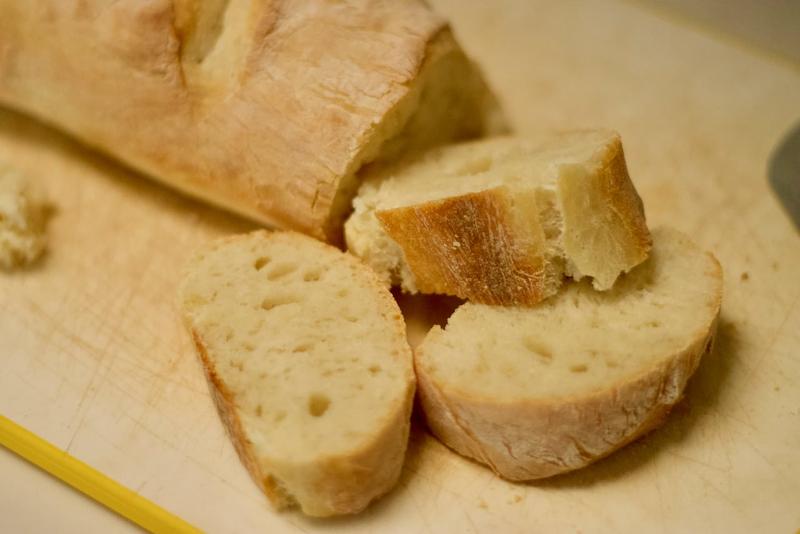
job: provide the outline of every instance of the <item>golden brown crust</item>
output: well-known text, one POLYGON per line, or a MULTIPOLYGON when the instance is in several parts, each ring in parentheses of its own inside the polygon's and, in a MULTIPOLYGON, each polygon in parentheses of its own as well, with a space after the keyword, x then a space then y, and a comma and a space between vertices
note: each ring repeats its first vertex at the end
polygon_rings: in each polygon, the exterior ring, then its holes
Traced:
MULTIPOLYGON (((320 238, 336 238, 335 206, 339 189, 364 161, 377 156, 383 140, 399 133, 415 110, 414 90, 433 43, 441 43, 437 53, 461 49, 447 32, 444 21, 420 1, 368 2, 357 0, 336 3, 317 0, 293 3, 283 0, 243 2, 172 0, 123 0, 110 4, 100 0, 18 2, 0 1, 0 102, 51 123, 169 185, 269 225, 292 228, 320 238)), ((453 124, 447 134, 472 135, 482 99, 462 103, 474 113, 462 113, 463 124, 453 124)), ((458 78, 472 75, 462 71, 450 81, 458 92, 458 78)), ((471 68, 465 59, 461 71, 471 68)))
POLYGON ((645 260, 652 247, 652 238, 646 223, 644 205, 629 176, 621 138, 617 136, 608 155, 608 160, 603 165, 600 173, 605 195, 608 200, 608 204, 618 214, 623 225, 631 236, 631 257, 628 262, 637 265, 645 260))
POLYGON ((503 186, 493 189, 451 197, 410 206, 384 210, 376 213, 387 232, 403 249, 407 263, 414 274, 416 287, 421 293, 443 293, 480 303, 512 305, 534 304, 554 293, 557 287, 547 273, 544 256, 545 238, 536 213, 527 212, 524 221, 515 220, 512 194, 503 186))
MULTIPOLYGON (((712 351, 721 301, 721 267, 711 254, 714 270, 713 275, 719 282, 718 298, 710 304, 713 318, 708 325, 698 331, 686 348, 643 373, 581 397, 545 399, 527 402, 504 403, 475 398, 436 382, 425 366, 424 344, 415 349, 415 364, 420 402, 430 429, 442 441, 457 452, 487 465, 497 474, 507 479, 517 481, 540 479, 580 468, 608 455, 660 425, 676 402, 680 399, 687 382, 695 371, 703 355, 712 351)), ((442 335, 439 330, 432 335, 442 335)))

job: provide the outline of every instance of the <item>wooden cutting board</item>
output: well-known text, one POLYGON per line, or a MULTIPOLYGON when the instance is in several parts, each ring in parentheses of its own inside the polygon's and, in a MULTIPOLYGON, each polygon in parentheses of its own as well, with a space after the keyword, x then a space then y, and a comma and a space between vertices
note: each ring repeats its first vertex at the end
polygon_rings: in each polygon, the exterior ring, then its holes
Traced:
POLYGON ((329 521, 309 520, 295 513, 275 514, 241 467, 212 406, 201 371, 174 308, 178 271, 192 249, 210 238, 253 228, 252 224, 177 195, 35 123, 10 112, 0 112, 0 160, 12 163, 40 182, 58 208, 49 225, 50 249, 44 260, 29 271, 0 276, 0 411, 100 470, 198 526, 213 532, 327 532, 736 531, 794 532, 800 523, 800 238, 766 185, 766 161, 783 134, 800 119, 800 70, 627 2, 464 2, 441 0, 434 2, 451 19, 466 48, 481 62, 519 133, 582 126, 612 126, 622 133, 631 173, 643 197, 651 225, 669 224, 685 231, 717 254, 725 270, 725 294, 717 350, 701 364, 684 400, 663 428, 586 470, 535 484, 511 484, 447 450, 416 424, 400 487, 360 516, 329 521))

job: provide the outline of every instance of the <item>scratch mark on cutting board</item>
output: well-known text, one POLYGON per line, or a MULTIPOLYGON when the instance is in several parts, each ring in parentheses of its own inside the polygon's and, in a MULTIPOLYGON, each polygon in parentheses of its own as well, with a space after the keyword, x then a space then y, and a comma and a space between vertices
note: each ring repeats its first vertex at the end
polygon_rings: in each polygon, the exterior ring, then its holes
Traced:
POLYGON ((112 338, 107 338, 104 346, 98 349, 99 357, 95 365, 87 387, 83 391, 82 395, 77 406, 76 411, 80 413, 85 403, 89 398, 90 393, 93 393, 92 400, 96 395, 99 387, 104 381, 109 372, 113 366, 114 359, 106 357, 110 354, 110 349, 113 342, 112 338))
MULTIPOLYGON (((56 344, 52 340, 59 334, 74 344, 78 348, 83 349, 83 353, 95 359, 99 359, 102 355, 101 349, 73 333, 65 327, 62 320, 57 320, 34 301, 26 298, 26 301, 35 316, 29 319, 23 317, 21 313, 16 316, 25 326, 28 331, 38 334, 39 338, 45 346, 56 344)), ((39 362, 46 366, 48 362, 39 356, 35 356, 39 362)), ((76 359, 80 364, 87 365, 82 359, 76 359)), ((59 343, 58 348, 65 349, 59 343)))
POLYGON ((734 401, 739 407, 741 412, 746 418, 740 418, 728 412, 723 411, 715 406, 709 406, 709 408, 717 418, 730 420, 743 426, 747 427, 753 431, 758 431, 758 429, 751 421, 747 415, 747 411, 748 407, 741 399, 734 397, 734 401))
POLYGON ((69 453, 76 438, 80 432, 80 431, 83 426, 86 417, 85 413, 84 415, 80 420, 67 445, 65 451, 69 453))
MULTIPOLYGON (((662 525, 664 524, 664 520, 666 516, 666 508, 664 502, 664 497, 662 487, 662 471, 659 464, 654 465, 653 480, 657 492, 658 502, 658 510, 661 521, 656 524, 662 525)), ((663 533, 663 525, 661 529, 663 533)))
POLYGON ((418 513, 418 515, 422 521, 426 532, 431 533, 433 532, 426 516, 422 508, 419 504, 413 492, 409 492, 410 499, 414 506, 414 507, 418 513))
POLYGON ((477 526, 472 518, 465 508, 462 506, 461 508, 464 515, 467 519, 472 528, 473 533, 474 532, 478 534, 479 530, 477 526))
POLYGON ((783 469, 773 463, 773 461, 768 457, 752 442, 748 440, 747 443, 754 453, 758 456, 768 465, 772 468, 775 473, 785 479, 785 475, 789 472, 785 469, 783 469))
MULTIPOLYGON (((142 421, 128 414, 124 415, 132 421, 134 425, 159 442, 166 448, 176 452, 186 461, 197 467, 209 475, 218 480, 233 490, 239 495, 246 497, 252 500, 253 493, 243 491, 238 487, 230 483, 227 479, 213 471, 206 464, 195 459, 187 455, 185 451, 165 439, 160 435, 151 429, 142 421)), ((257 501, 261 502, 260 497, 257 501)))
POLYGON ((723 491, 714 484, 707 478, 703 476, 698 473, 695 473, 695 476, 704 482, 705 487, 711 489, 725 501, 737 512, 741 514, 741 510, 737 505, 730 497, 727 492, 723 491))
POLYGON ((729 471, 726 468, 717 466, 705 461, 698 459, 697 458, 679 453, 672 450, 664 451, 669 455, 687 462, 695 464, 700 465, 709 469, 720 472, 725 472, 729 471))

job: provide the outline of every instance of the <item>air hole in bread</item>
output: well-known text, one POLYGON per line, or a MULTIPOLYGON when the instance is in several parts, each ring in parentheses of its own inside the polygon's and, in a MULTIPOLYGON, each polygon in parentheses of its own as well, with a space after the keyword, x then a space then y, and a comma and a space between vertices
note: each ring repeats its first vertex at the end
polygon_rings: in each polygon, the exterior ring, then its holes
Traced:
POLYGON ((257 259, 254 263, 254 267, 256 270, 260 270, 270 262, 270 258, 265 256, 264 256, 257 258, 257 259))
POLYGON ((285 411, 281 410, 277 412, 276 413, 274 417, 274 422, 278 423, 282 421, 286 416, 287 415, 285 411))
POLYGON ((313 344, 309 343, 301 343, 292 349, 292 353, 303 353, 307 352, 313 348, 313 344))
POLYGON ((326 413, 330 405, 330 400, 325 394, 315 393, 309 397, 308 406, 309 413, 314 417, 320 417, 326 413))
POLYGON ((341 288, 336 292, 336 296, 339 297, 343 298, 347 296, 348 294, 348 289, 346 288, 341 288))
POLYGON ((657 320, 653 320, 645 323, 644 324, 645 327, 652 328, 657 328, 661 326, 661 322, 657 320))
POLYGON ((368 370, 371 375, 376 375, 380 373, 381 371, 381 367, 376 365, 373 365, 369 367, 368 370))
POLYGON ((210 301, 205 297, 198 294, 193 294, 186 297, 185 301, 187 307, 194 308, 207 304, 210 301))
POLYGON ((261 304, 261 308, 268 311, 280 306, 299 302, 299 299, 294 295, 270 295, 263 299, 261 304))
POLYGON ((307 282, 315 281, 319 281, 321 277, 322 271, 319 269, 313 269, 305 272, 303 276, 303 280, 307 282))
POLYGON ((569 367, 569 370, 574 373, 583 373, 587 371, 589 367, 585 364, 576 364, 578 365, 573 365, 569 367))
POLYGON ((253 336, 257 335, 259 331, 263 328, 264 323, 264 319, 259 319, 250 329, 248 333, 249 336, 253 336))
POLYGON ((492 158, 488 156, 472 159, 467 162, 456 170, 455 175, 473 175, 483 173, 489 171, 491 168, 493 163, 492 158))
POLYGON ((273 281, 279 279, 295 271, 296 265, 292 263, 279 263, 270 269, 270 270, 267 274, 267 279, 273 281))
POLYGON ((255 412, 256 416, 261 417, 263 412, 262 405, 260 404, 258 404, 255 409, 255 412))
POLYGON ((552 353, 550 349, 534 338, 529 336, 523 337, 523 346, 529 351, 537 356, 541 360, 546 363, 550 363, 552 360, 552 353))

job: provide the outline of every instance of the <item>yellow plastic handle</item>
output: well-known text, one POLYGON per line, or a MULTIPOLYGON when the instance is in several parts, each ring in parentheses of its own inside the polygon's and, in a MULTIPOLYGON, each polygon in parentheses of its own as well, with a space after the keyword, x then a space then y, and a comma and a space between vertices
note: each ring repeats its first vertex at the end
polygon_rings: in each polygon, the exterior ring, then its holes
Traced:
POLYGON ((0 414, 0 444, 81 492, 150 532, 159 533, 197 533, 201 531, 182 519, 174 515, 98 471, 0 414))

